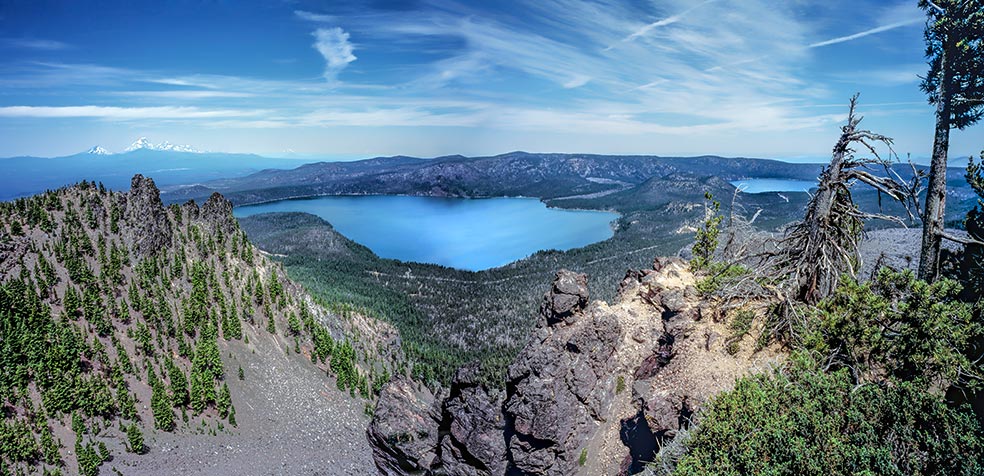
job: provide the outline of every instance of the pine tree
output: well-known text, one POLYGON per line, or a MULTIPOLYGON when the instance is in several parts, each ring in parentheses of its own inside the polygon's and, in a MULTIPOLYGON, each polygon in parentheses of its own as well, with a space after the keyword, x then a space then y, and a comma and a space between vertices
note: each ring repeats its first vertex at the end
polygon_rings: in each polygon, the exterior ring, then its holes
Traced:
POLYGON ((925 36, 930 69, 920 88, 927 94, 930 103, 936 106, 936 124, 932 158, 923 217, 923 234, 918 276, 921 280, 933 281, 938 277, 942 238, 947 237, 944 229, 946 190, 946 174, 950 130, 954 128, 962 130, 976 123, 984 114, 984 0, 920 0, 919 5, 928 14, 925 36))
POLYGON ((231 395, 227 384, 224 382, 217 395, 216 401, 216 405, 220 418, 227 418, 232 404, 231 399, 231 395))
POLYGON ((65 291, 63 301, 64 305, 64 309, 73 320, 78 318, 80 314, 80 309, 82 306, 82 301, 78 293, 73 286, 68 286, 65 291))
POLYGON ((214 328, 207 326, 203 331, 203 335, 200 337, 192 364, 191 379, 191 404, 196 413, 201 413, 206 406, 216 401, 215 380, 223 377, 224 372, 216 340, 214 328))
POLYGON ((290 332, 292 336, 297 336, 301 333, 302 326, 301 322, 295 313, 290 313, 288 321, 288 327, 290 332))
POLYGON ((143 435, 136 423, 126 426, 126 433, 128 444, 128 451, 138 454, 143 454, 146 450, 143 435))
POLYGON ((174 363, 172 359, 166 358, 165 364, 170 382, 171 391, 174 407, 181 407, 189 404, 188 380, 183 371, 174 363))
POLYGON ((87 432, 85 424, 81 416, 77 411, 73 411, 71 415, 71 427, 77 438, 81 437, 81 435, 87 432))
POLYGON ((40 448, 41 450, 43 461, 50 465, 60 465, 61 459, 59 452, 59 445, 56 441, 49 426, 45 423, 41 423, 41 429, 40 448))
POLYGON ((264 306, 264 312, 267 318, 267 325, 266 330, 271 334, 276 334, 276 326, 274 317, 268 302, 264 306))
MULTIPOLYGON (((973 302, 979 301, 984 295, 984 245, 977 243, 972 243, 965 246, 960 271, 961 277, 964 283, 964 293, 967 300, 973 302)), ((965 177, 978 197, 977 205, 967 213, 964 224, 967 231, 971 238, 980 242, 984 242, 984 152, 979 162, 975 162, 973 158, 970 159, 965 177)))
POLYGON ((151 404, 156 428, 166 431, 170 431, 175 427, 171 400, 166 390, 163 382, 159 380, 155 380, 152 384, 152 393, 151 404))
POLYGON ((119 386, 117 389, 117 405, 118 405, 121 417, 127 419, 135 419, 137 415, 135 403, 135 398, 125 386, 119 386))
POLYGON ((107 445, 103 441, 99 441, 97 445, 99 455, 101 462, 109 461, 111 458, 111 454, 108 449, 107 445))
POLYGON ((81 438, 76 441, 75 450, 78 463, 79 473, 83 476, 97 476, 99 473, 99 466, 102 464, 103 460, 91 443, 89 444, 83 444, 81 438))

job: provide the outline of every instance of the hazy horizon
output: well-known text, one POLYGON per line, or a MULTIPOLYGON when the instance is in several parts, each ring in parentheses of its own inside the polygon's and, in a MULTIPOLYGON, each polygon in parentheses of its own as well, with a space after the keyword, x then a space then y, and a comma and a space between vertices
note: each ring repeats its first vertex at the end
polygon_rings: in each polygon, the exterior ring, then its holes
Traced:
MULTIPOLYGON (((708 153, 686 154, 663 154, 655 152, 627 153, 579 152, 542 151, 538 150, 520 150, 516 149, 485 154, 469 155, 455 153, 427 156, 420 156, 408 154, 366 155, 322 153, 298 153, 294 152, 276 153, 260 153, 245 151, 228 152, 207 150, 198 152, 205 155, 214 154, 227 154, 231 155, 244 154, 256 155, 268 159, 281 160, 287 163, 294 163, 298 166, 314 162, 351 162, 381 158, 403 156, 424 159, 433 159, 451 156, 478 157, 491 157, 520 152, 534 154, 594 155, 627 156, 646 156, 676 158, 688 158, 706 156, 716 156, 730 158, 746 158, 805 164, 824 164, 829 162, 830 156, 751 156, 708 153)), ((0 157, 0 160, 21 157, 30 157, 46 159, 63 158, 87 154, 85 149, 68 154, 53 156, 44 156, 27 154, 15 156, 0 157)), ((899 163, 905 163, 909 160, 918 165, 929 165, 930 156, 912 156, 908 158, 900 155, 898 159, 899 163)), ((949 167, 965 167, 965 165, 954 161, 965 159, 971 154, 951 156, 949 167)), ((109 150, 110 155, 124 154, 129 152, 122 148, 121 150, 109 150)))

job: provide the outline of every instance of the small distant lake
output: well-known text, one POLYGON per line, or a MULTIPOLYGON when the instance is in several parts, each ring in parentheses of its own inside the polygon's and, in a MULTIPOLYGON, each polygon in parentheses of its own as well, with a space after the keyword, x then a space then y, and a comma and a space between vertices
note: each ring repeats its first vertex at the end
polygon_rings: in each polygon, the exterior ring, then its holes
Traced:
POLYGON ((748 179, 731 181, 731 184, 743 190, 743 192, 752 194, 770 192, 807 192, 811 189, 817 187, 817 182, 813 181, 786 179, 763 179, 748 179))
POLYGON ((611 212, 567 210, 548 208, 539 200, 531 198, 504 198, 470 199, 400 196, 332 196, 307 199, 294 199, 235 208, 234 216, 241 217, 270 212, 304 212, 314 214, 328 221, 343 235, 368 247, 380 257, 436 264, 467 270, 481 270, 501 266, 546 249, 565 250, 580 247, 610 238, 613 234, 611 222, 619 216, 611 212))

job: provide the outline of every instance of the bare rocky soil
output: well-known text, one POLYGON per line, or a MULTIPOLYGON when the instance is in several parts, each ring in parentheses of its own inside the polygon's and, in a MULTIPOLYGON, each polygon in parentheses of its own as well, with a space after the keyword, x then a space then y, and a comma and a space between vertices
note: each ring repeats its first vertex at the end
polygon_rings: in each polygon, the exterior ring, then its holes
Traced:
MULTIPOLYGON (((917 271, 922 235, 922 228, 894 228, 869 231, 860 245, 859 249, 862 259, 862 266, 858 277, 868 279, 883 266, 887 266, 901 270, 907 269, 917 271)), ((957 244, 944 240, 944 248, 954 251, 962 247, 957 244)), ((963 230, 949 229, 947 231, 953 235, 962 236, 966 234, 963 230)))
POLYGON ((364 401, 337 390, 333 377, 327 377, 323 368, 312 365, 304 347, 298 355, 282 341, 264 332, 249 329, 249 344, 223 342, 221 349, 239 426, 216 430, 216 426, 182 425, 173 433, 155 432, 146 434, 149 453, 138 456, 116 450, 114 460, 104 465, 104 472, 110 474, 113 467, 126 475, 366 475, 376 473, 364 431, 369 419, 364 414, 364 401), (241 382, 236 374, 241 365, 245 379, 241 382))

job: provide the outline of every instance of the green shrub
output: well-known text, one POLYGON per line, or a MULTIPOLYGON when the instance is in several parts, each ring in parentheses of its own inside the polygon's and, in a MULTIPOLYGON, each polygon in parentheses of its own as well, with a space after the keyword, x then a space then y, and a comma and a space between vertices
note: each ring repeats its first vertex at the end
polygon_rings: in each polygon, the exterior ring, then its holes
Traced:
POLYGON ((980 386, 980 381, 968 379, 968 375, 980 375, 980 367, 967 356, 984 333, 984 326, 974 318, 971 306, 957 299, 961 287, 953 280, 941 280, 931 284, 916 279, 911 271, 898 272, 882 269, 873 282, 863 284, 848 278, 843 279, 834 295, 819 303, 816 309, 809 309, 808 329, 801 333, 803 346, 819 355, 832 356, 833 364, 855 369, 859 379, 875 380, 885 377, 900 381, 911 381, 924 387, 935 386, 943 388, 955 382, 975 389, 980 386))
POLYGON ((826 374, 805 352, 794 355, 789 365, 776 371, 747 377, 738 381, 734 390, 718 394, 702 412, 698 427, 687 442, 688 451, 679 462, 674 473, 681 476, 762 474, 767 475, 978 475, 984 473, 984 441, 979 424, 969 409, 951 409, 938 398, 907 382, 894 386, 865 385, 855 386, 847 368, 826 374))
POLYGON ((743 266, 735 264, 729 264, 718 262, 711 262, 703 267, 704 276, 697 280, 695 286, 698 292, 703 296, 711 295, 719 290, 727 283, 746 276, 750 273, 749 269, 743 266))

